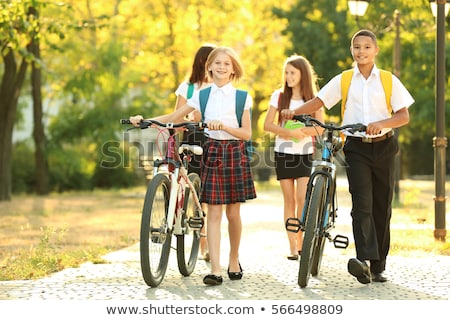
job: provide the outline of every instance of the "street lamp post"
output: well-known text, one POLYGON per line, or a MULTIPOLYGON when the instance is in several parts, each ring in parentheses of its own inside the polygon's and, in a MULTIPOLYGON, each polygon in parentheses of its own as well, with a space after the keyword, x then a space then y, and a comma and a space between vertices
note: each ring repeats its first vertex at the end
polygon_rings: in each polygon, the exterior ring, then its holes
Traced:
MULTIPOLYGON (((394 45, 393 56, 393 74, 399 78, 400 78, 401 68, 401 55, 400 32, 400 12, 396 9, 394 12, 395 39, 394 45)), ((400 175, 401 167, 401 159, 400 148, 397 154, 396 153, 394 168, 394 198, 398 203, 400 196, 400 181, 401 173, 400 175)), ((397 128, 397 133, 399 130, 397 128)))
POLYGON ((436 19, 435 72, 436 91, 435 102, 435 107, 436 135, 433 139, 433 146, 435 150, 434 164, 435 176, 435 225, 434 236, 436 240, 445 242, 446 236, 446 226, 445 215, 446 201, 445 190, 446 168, 446 155, 447 139, 445 136, 445 19, 450 4, 450 0, 430 0, 432 11, 436 19))

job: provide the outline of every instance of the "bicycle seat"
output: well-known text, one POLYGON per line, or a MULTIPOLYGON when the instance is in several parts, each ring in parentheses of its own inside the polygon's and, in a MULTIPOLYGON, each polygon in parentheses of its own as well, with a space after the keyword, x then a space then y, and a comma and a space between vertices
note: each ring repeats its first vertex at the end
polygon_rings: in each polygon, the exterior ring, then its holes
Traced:
POLYGON ((196 155, 202 155, 203 153, 203 149, 201 146, 195 145, 182 144, 179 148, 178 153, 182 153, 186 151, 190 152, 196 155))

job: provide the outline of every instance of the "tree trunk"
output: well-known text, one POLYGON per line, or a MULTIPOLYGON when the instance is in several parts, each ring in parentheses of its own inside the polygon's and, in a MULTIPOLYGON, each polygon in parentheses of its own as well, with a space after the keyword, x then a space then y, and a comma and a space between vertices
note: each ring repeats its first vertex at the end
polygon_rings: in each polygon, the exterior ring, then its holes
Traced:
MULTIPOLYGON (((43 122, 42 94, 41 91, 41 68, 37 64, 36 60, 39 61, 40 59, 40 44, 38 39, 35 36, 27 49, 33 54, 36 59, 32 64, 31 77, 31 81, 33 105, 33 136, 35 144, 35 172, 36 184, 35 189, 37 194, 42 195, 48 194, 48 177, 47 144, 43 122)), ((33 8, 29 8, 29 13, 33 15, 38 19, 38 12, 33 8)))
POLYGON ((2 56, 4 63, 4 70, 0 90, 0 201, 10 200, 12 187, 11 163, 12 153, 12 134, 16 116, 18 99, 22 85, 24 81, 28 64, 23 58, 19 68, 17 68, 16 58, 13 51, 7 50, 2 56))

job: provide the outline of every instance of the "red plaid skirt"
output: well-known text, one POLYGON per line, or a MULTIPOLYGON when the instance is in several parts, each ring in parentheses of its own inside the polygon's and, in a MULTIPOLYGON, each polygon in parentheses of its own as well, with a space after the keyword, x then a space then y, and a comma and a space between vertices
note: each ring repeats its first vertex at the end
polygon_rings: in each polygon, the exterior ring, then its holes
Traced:
POLYGON ((208 138, 203 146, 204 152, 202 162, 202 168, 201 172, 202 186, 200 196, 201 202, 212 204, 228 204, 240 202, 244 202, 247 200, 256 198, 256 194, 249 159, 244 155, 245 147, 243 140, 217 140, 208 138))

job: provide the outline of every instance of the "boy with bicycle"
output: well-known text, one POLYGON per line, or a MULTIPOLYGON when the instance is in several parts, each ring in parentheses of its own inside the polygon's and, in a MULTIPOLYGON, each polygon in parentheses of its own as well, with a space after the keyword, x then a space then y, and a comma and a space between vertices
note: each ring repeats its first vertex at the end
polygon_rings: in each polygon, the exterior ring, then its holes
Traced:
MULTIPOLYGON (((390 245, 390 223, 394 185, 394 160, 399 148, 393 129, 406 125, 409 121, 408 107, 415 101, 398 78, 392 75, 392 91, 390 99, 386 99, 383 85, 380 78, 380 71, 375 64, 375 58, 379 51, 375 34, 368 30, 360 30, 352 37, 350 49, 356 65, 354 69, 344 108, 342 124, 363 123, 368 127, 364 135, 347 134, 344 150, 349 188, 352 198, 352 224, 357 256, 348 261, 348 270, 360 283, 383 282, 388 280, 383 273, 386 267, 386 260, 390 245), (392 115, 389 111, 387 101, 389 101, 392 108, 392 115)), ((341 73, 333 78, 321 89, 316 97, 295 110, 282 110, 282 118, 291 119, 294 114, 311 114, 325 105, 329 109, 335 105, 343 98, 341 73)))

